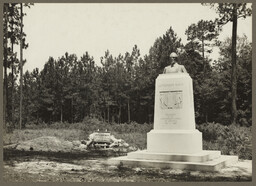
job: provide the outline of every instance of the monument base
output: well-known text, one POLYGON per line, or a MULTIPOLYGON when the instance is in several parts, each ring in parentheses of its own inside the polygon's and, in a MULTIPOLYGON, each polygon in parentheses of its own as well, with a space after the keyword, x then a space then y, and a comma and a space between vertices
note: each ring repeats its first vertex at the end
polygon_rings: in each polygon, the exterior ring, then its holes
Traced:
POLYGON ((163 153, 158 153, 150 152, 146 150, 142 150, 144 151, 139 151, 128 153, 128 155, 115 158, 111 158, 108 160, 110 165, 118 165, 122 164, 124 166, 135 167, 158 168, 184 169, 202 171, 217 171, 226 166, 231 165, 238 161, 238 156, 231 156, 221 155, 220 151, 208 151, 204 150, 198 153, 190 154, 185 154, 163 153))
POLYGON ((197 130, 151 130, 147 135, 147 148, 148 152, 154 152, 184 154, 191 154, 199 152, 203 151, 202 150, 202 133, 197 130))

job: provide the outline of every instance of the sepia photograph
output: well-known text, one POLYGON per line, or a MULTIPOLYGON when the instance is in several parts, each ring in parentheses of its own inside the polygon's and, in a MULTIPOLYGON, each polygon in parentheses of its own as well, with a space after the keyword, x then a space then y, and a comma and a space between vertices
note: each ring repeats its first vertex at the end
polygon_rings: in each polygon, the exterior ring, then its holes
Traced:
POLYGON ((245 182, 252 183, 252 135, 253 131, 252 122, 252 3, 235 1, 230 3, 23 3, 11 2, 2 4, 3 59, 2 64, 3 123, 2 127, 3 153, 3 179, 4 183, 25 182, 149 182, 245 182))

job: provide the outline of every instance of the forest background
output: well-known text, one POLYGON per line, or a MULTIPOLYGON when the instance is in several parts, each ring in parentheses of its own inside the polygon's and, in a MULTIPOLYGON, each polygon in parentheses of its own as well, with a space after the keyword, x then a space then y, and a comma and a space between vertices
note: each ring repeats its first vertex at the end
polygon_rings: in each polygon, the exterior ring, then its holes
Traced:
MULTIPOLYGON (((251 8, 246 7, 246 3, 235 4, 213 4, 209 6, 215 7, 221 18, 214 21, 201 20, 190 25, 185 32, 189 42, 184 45, 171 26, 164 34, 156 39, 146 56, 140 56, 140 50, 135 43, 131 51, 114 56, 107 50, 101 58, 101 66, 96 65, 93 57, 86 50, 81 57, 67 52, 58 58, 49 57, 42 70, 36 68, 32 71, 21 72, 26 61, 17 55, 14 49, 15 46, 20 46, 20 53, 29 46, 25 41, 26 35, 22 30, 23 26, 22 20, 25 15, 21 10, 21 4, 4 4, 4 120, 7 128, 18 128, 21 116, 20 128, 25 128, 27 124, 35 124, 46 123, 50 125, 55 122, 64 122, 71 123, 80 122, 87 118, 96 118, 101 121, 111 123, 129 123, 133 121, 140 124, 153 122, 155 79, 169 63, 169 56, 172 51, 179 54, 178 60, 180 64, 184 65, 193 80, 196 123, 199 124, 211 122, 227 125, 234 124, 248 127, 252 125, 252 112, 251 108, 252 102, 252 44, 245 35, 237 38, 236 56, 236 112, 235 123, 233 113, 234 88, 233 61, 232 38, 228 38, 224 41, 219 41, 218 37, 222 26, 233 19, 231 10, 237 9, 237 18, 251 16, 251 8), (213 61, 205 55, 211 52, 213 46, 219 47, 220 57, 213 61), (221 11, 225 10, 223 15, 221 11)), ((33 8, 33 4, 24 4, 23 6, 33 8)))

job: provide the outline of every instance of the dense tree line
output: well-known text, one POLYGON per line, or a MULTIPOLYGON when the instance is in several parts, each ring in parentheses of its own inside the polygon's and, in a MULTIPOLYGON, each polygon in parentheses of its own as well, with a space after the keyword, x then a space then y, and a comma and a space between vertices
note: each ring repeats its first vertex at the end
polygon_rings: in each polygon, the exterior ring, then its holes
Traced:
MULTIPOLYGON (((122 55, 115 57, 107 50, 101 60, 101 66, 97 66, 92 56, 86 52, 80 59, 74 54, 65 53, 64 55, 57 59, 50 57, 41 71, 35 69, 31 72, 25 72, 23 80, 24 88, 24 123, 33 122, 37 123, 44 122, 50 123, 59 121, 64 122, 79 122, 88 117, 95 117, 110 122, 115 122, 120 123, 134 121, 141 123, 153 121, 155 80, 159 73, 162 73, 164 67, 168 65, 168 57, 171 52, 179 52, 180 47, 184 50, 179 56, 180 63, 184 65, 193 80, 196 117, 197 123, 202 123, 207 121, 218 122, 225 124, 231 124, 231 118, 230 106, 231 100, 231 89, 230 85, 231 77, 231 40, 228 39, 220 45, 220 53, 221 57, 211 65, 209 59, 204 59, 201 54, 188 46, 184 47, 171 27, 162 37, 157 38, 148 55, 141 58, 139 48, 135 45, 130 53, 128 52, 122 55)), ((239 124, 244 125, 251 125, 251 59, 252 47, 245 36, 238 39, 239 47, 238 52, 238 102, 239 124)), ((16 91, 15 98, 18 104, 19 85, 15 84, 16 91)), ((18 121, 17 112, 16 112, 16 122, 18 121)), ((15 108, 19 108, 16 104, 15 108)))
MULTIPOLYGON (((184 46, 171 26, 165 34, 155 40, 147 55, 141 57, 139 48, 135 45, 130 52, 114 56, 107 50, 101 60, 101 65, 97 65, 87 51, 80 58, 67 52, 57 59, 50 57, 40 72, 37 68, 30 72, 25 72, 22 78, 23 94, 20 93, 20 83, 16 81, 19 61, 11 51, 10 33, 6 32, 4 45, 6 50, 6 57, 4 61, 4 86, 6 102, 6 120, 13 127, 17 126, 19 121, 19 102, 21 94, 23 101, 23 127, 30 122, 36 123, 69 122, 79 122, 89 117, 94 117, 107 122, 121 123, 135 121, 139 123, 153 122, 154 108, 155 79, 169 63, 169 56, 172 51, 178 53, 178 60, 180 64, 184 65, 193 80, 196 122, 200 123, 209 122, 217 122, 227 125, 232 123, 232 85, 232 41, 229 37, 223 43, 217 40, 220 29, 217 21, 208 21, 200 20, 197 24, 193 24, 185 31, 189 42, 184 46), (212 45, 217 45, 220 49, 220 58, 213 62, 205 54, 210 53, 212 45), (12 69, 8 75, 7 69, 12 69)), ((252 46, 245 36, 237 38, 237 96, 236 100, 237 106, 237 123, 244 126, 250 126, 252 114, 251 108, 252 102, 251 98, 252 52, 252 46)), ((19 42, 19 36, 14 36, 18 39, 13 41, 19 42)), ((5 14, 6 18, 10 19, 9 14, 5 14)), ((7 27, 6 31, 13 29, 7 27)), ((8 25, 12 25, 9 20, 8 25)))

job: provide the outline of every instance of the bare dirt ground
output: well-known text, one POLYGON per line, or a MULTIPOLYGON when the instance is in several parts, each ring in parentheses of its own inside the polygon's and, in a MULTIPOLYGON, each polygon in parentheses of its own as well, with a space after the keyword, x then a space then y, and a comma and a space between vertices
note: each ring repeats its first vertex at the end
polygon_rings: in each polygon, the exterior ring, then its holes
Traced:
POLYGON ((165 182, 188 181, 252 181, 252 160, 241 160, 236 164, 231 167, 227 167, 218 172, 207 172, 182 170, 137 168, 131 168, 111 165, 107 163, 108 158, 115 156, 125 155, 125 151, 115 151, 99 150, 89 151, 85 150, 79 151, 73 148, 75 143, 63 142, 60 143, 57 139, 49 138, 41 138, 40 140, 28 141, 24 143, 16 144, 4 149, 4 181, 9 182, 165 182), (49 140, 55 141, 50 144, 49 140), (43 143, 42 139, 46 140, 43 143), (52 148, 56 146, 56 149, 52 148))

